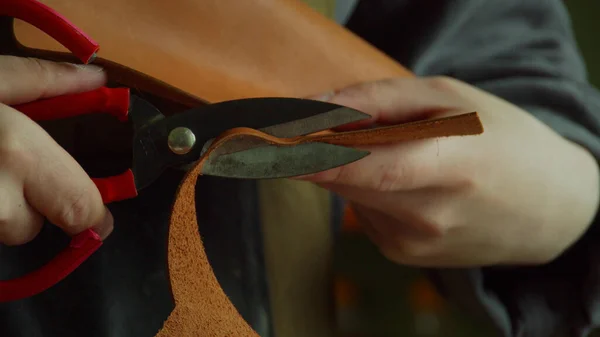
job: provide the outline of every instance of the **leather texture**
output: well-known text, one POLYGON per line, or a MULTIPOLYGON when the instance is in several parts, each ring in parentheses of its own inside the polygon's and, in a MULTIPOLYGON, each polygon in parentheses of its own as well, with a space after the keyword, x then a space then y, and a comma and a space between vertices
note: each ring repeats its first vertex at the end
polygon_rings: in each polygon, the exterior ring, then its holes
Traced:
MULTIPOLYGON (((100 44, 99 57, 133 69, 209 102, 214 102, 238 98, 268 96, 303 97, 361 82, 396 76, 405 76, 410 73, 395 61, 298 0, 241 1, 237 0, 180 0, 176 1, 116 0, 95 1, 41 0, 47 5, 59 12, 100 44)), ((63 47, 33 26, 20 21, 15 26, 16 37, 25 46, 57 51, 67 51, 63 47)))
MULTIPOLYGON (((188 106, 247 97, 276 96, 304 97, 362 82, 413 75, 399 64, 333 22, 323 17, 299 1, 289 0, 242 1, 236 0, 181 0, 177 1, 115 0, 96 1, 92 0, 42 0, 94 38, 101 46, 98 62, 107 67, 111 81, 145 90, 162 97, 166 97, 188 106)), ((240 315, 217 280, 205 251, 199 228, 195 191, 202 166, 201 160, 185 177, 177 192, 170 218, 168 241, 168 270, 175 307, 157 336, 165 337, 254 336, 258 335, 240 315)), ((27 47, 64 53, 63 48, 43 33, 23 22, 16 22, 15 29, 17 39, 27 47)), ((421 129, 403 134, 408 138, 449 135, 456 133, 458 129, 445 128, 448 124, 434 122, 421 129)), ((369 140, 388 141, 385 135, 364 137, 364 133, 342 139, 345 145, 361 145, 369 140)), ((463 120, 476 121, 465 129, 478 133, 481 126, 475 115, 464 115, 463 120)), ((40 53, 54 59, 56 54, 40 53)))
POLYGON ((353 147, 369 145, 385 145, 412 140, 419 140, 437 137, 462 136, 479 134, 483 132, 483 127, 477 113, 470 113, 429 120, 423 120, 381 127, 338 132, 331 130, 317 132, 307 135, 290 138, 284 138, 276 137, 256 129, 245 127, 232 128, 224 132, 214 140, 200 159, 200 165, 213 153, 219 153, 219 149, 230 141, 239 141, 254 145, 260 145, 293 146, 301 144, 316 142, 353 147))

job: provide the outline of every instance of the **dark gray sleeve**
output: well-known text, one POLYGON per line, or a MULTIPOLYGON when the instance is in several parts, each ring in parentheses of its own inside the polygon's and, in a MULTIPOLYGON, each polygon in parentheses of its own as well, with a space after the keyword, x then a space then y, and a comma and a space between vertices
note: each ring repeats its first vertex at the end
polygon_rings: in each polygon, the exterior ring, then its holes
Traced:
MULTIPOLYGON (((457 78, 505 99, 523 108, 550 126, 565 137, 579 143, 600 159, 600 93, 587 82, 586 70, 572 34, 568 12, 560 0, 475 0, 433 1, 369 0, 360 3, 347 26, 420 75, 446 75, 457 78)), ((548 265, 533 267, 431 270, 431 275, 443 293, 454 302, 476 315, 480 315, 499 330, 501 336, 554 337, 587 336, 589 329, 600 323, 600 238, 598 234, 598 224, 594 224, 585 236, 560 257, 548 265)))

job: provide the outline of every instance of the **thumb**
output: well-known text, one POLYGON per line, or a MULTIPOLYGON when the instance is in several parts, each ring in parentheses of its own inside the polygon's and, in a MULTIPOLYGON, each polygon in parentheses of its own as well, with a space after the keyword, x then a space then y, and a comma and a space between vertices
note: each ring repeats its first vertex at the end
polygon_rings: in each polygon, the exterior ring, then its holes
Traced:
MULTIPOLYGON (((349 87, 313 98, 353 108, 371 115, 374 119, 365 123, 396 124, 429 118, 460 109, 461 101, 460 95, 461 89, 452 79, 442 78, 399 78, 361 84, 349 87)), ((436 140, 427 139, 383 146, 360 148, 371 152, 370 155, 356 162, 315 174, 299 177, 298 179, 324 184, 343 185, 378 191, 386 191, 407 190, 420 187, 442 179, 439 151, 452 142, 446 139, 436 140)))

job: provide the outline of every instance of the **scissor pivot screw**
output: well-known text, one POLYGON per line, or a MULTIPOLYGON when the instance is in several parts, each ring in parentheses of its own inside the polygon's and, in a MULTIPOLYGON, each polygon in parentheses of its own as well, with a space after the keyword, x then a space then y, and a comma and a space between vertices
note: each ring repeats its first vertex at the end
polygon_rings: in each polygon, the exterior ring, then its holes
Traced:
POLYGON ((193 132, 189 128, 183 127, 177 127, 170 132, 168 138, 168 145, 171 151, 176 154, 183 155, 189 153, 192 149, 196 142, 196 138, 193 132))

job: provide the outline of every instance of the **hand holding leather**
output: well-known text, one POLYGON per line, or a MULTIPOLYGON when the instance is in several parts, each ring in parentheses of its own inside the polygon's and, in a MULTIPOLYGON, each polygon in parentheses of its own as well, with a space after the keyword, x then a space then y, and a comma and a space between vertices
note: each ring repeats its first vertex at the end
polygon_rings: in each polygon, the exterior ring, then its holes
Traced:
POLYGON ((108 236, 113 227, 113 218, 103 203, 96 186, 74 159, 53 140, 40 126, 18 111, 8 106, 66 94, 92 90, 103 85, 106 79, 104 73, 96 67, 57 63, 41 60, 8 56, 0 56, 0 244, 14 245, 23 244, 34 238, 42 227, 45 217, 69 234, 76 234, 92 226, 102 238, 108 236))
POLYGON ((340 194, 352 203, 359 221, 385 256, 399 263, 423 266, 458 266, 545 263, 555 258, 578 239, 589 225, 595 215, 599 197, 598 163, 586 150, 562 137, 519 107, 457 80, 446 78, 403 78, 356 85, 321 98, 331 102, 352 107, 372 115, 372 121, 380 124, 405 122, 410 120, 445 116, 477 110, 486 132, 477 137, 455 137, 423 140, 393 145, 366 148, 373 153, 363 160, 335 169, 304 178, 340 194))

